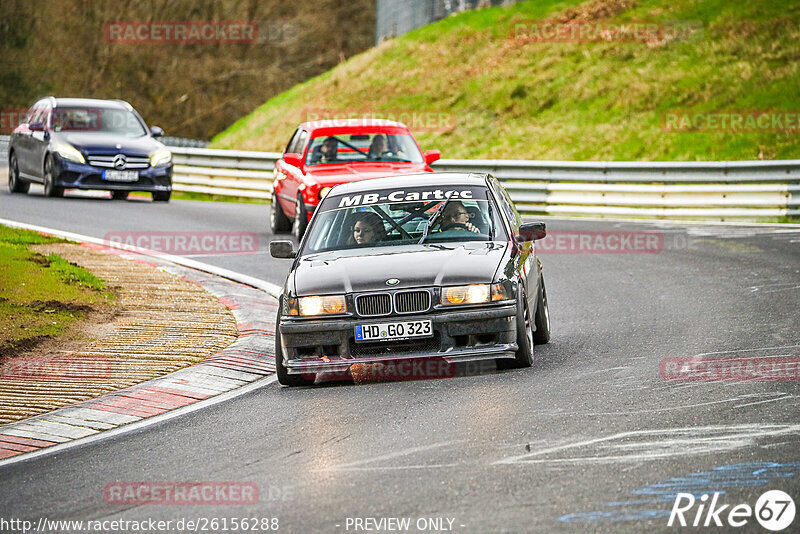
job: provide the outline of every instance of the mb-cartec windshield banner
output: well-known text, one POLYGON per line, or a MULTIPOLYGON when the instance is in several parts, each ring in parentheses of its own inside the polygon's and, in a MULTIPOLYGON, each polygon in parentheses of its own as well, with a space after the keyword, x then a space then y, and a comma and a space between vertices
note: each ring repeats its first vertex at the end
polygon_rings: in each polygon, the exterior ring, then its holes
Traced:
POLYGON ((350 195, 337 195, 326 198, 322 207, 322 211, 366 206, 384 203, 394 203, 427 201, 432 202, 449 199, 458 200, 486 200, 485 188, 462 186, 446 186, 444 187, 400 188, 358 193, 350 195))

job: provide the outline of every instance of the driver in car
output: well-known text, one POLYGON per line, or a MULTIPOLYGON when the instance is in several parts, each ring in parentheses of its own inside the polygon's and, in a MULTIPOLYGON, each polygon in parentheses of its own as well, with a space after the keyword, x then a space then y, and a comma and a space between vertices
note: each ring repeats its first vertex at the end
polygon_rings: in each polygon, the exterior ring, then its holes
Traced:
POLYGON ((312 163, 326 163, 338 161, 338 140, 334 137, 327 137, 322 144, 314 149, 312 156, 312 163))
POLYGON ((377 134, 373 139, 370 146, 368 154, 368 159, 380 159, 387 151, 387 145, 385 137, 383 135, 377 134))
POLYGON ((447 205, 442 215, 442 221, 440 227, 440 231, 455 230, 467 230, 475 233, 479 233, 479 229, 469 221, 469 213, 460 201, 450 201, 447 205))

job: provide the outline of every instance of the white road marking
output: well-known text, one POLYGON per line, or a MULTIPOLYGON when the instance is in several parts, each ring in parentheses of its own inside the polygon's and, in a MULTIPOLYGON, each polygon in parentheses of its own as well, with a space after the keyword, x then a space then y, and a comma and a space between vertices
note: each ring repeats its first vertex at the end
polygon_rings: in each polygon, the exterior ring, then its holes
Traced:
POLYGON ((787 395, 782 397, 749 403, 733 406, 733 408, 739 408, 756 405, 790 399, 795 397, 792 395, 787 395))
MULTIPOLYGON (((702 356, 714 355, 723 354, 735 354, 748 352, 752 352, 772 350, 794 348, 800 348, 800 343, 795 345, 786 345, 780 346, 768 347, 745 349, 738 349, 723 351, 701 353, 694 356, 693 358, 698 358, 702 356)), ((773 355, 768 357, 774 357, 773 355)))
POLYGON ((800 424, 771 425, 765 424, 748 424, 744 425, 693 427, 625 432, 599 438, 584 440, 495 461, 493 465, 552 464, 605 463, 650 461, 671 457, 721 452, 756 445, 759 441, 800 434, 800 424))
MULTIPOLYGON (((357 467, 366 464, 394 459, 400 457, 457 444, 462 442, 462 440, 449 441, 403 449, 399 451, 351 462, 314 470, 315 471, 332 471, 357 469, 361 470, 368 469, 386 469, 381 467, 375 467, 363 468, 357 467)), ((402 466, 393 466, 394 469, 402 468, 402 466)))

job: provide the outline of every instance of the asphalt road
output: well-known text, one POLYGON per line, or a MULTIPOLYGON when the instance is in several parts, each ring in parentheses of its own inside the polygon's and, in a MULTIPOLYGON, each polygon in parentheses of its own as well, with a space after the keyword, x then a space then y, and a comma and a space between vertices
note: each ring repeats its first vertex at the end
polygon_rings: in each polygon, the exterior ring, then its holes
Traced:
MULTIPOLYGON (((800 228, 648 224, 548 220, 549 232, 565 236, 559 249, 541 252, 550 303, 553 336, 550 345, 537 346, 533 369, 497 372, 493 365, 463 369, 463 376, 444 380, 403 381, 293 389, 281 388, 275 383, 228 402, 138 431, 0 469, 0 518, 97 520, 125 520, 264 517, 278 518, 281 532, 374 532, 374 523, 357 523, 355 518, 410 518, 411 533, 438 517, 454 532, 665 531, 675 492, 721 493, 718 503, 731 505, 719 517, 724 523, 733 504, 753 505, 766 490, 783 490, 797 501, 800 496, 800 419, 797 381, 666 381, 659 373, 667 358, 800 357, 800 228), (238 506, 116 505, 104 501, 104 488, 112 481, 231 481, 257 484, 258 503, 238 506), (570 235, 624 235, 644 230, 659 234, 658 250, 615 253, 569 249, 570 235)), ((102 237, 109 232, 256 232, 260 250, 254 254, 201 256, 199 260, 282 284, 288 263, 268 257, 267 206, 177 201, 164 205, 149 202, 11 195, 0 189, 0 217, 102 237)), ((742 531, 762 531, 752 517, 742 531)), ((693 522, 700 501, 684 517, 693 522)))

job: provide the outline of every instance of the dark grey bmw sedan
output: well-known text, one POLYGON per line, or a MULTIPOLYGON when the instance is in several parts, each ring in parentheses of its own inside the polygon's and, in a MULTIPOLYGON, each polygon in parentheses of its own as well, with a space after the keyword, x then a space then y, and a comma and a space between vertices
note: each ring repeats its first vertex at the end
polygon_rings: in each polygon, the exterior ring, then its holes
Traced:
POLYGON ((546 236, 544 222, 523 223, 509 196, 497 180, 489 174, 443 173, 379 178, 334 186, 318 207, 297 252, 290 241, 272 241, 271 252, 274 257, 294 259, 280 299, 276 336, 276 363, 278 379, 284 385, 307 385, 328 379, 351 378, 371 364, 394 365, 394 376, 402 378, 433 375, 458 362, 495 359, 499 368, 532 366, 534 343, 546 343, 550 336, 549 313, 541 264, 535 255, 533 242, 546 236))

